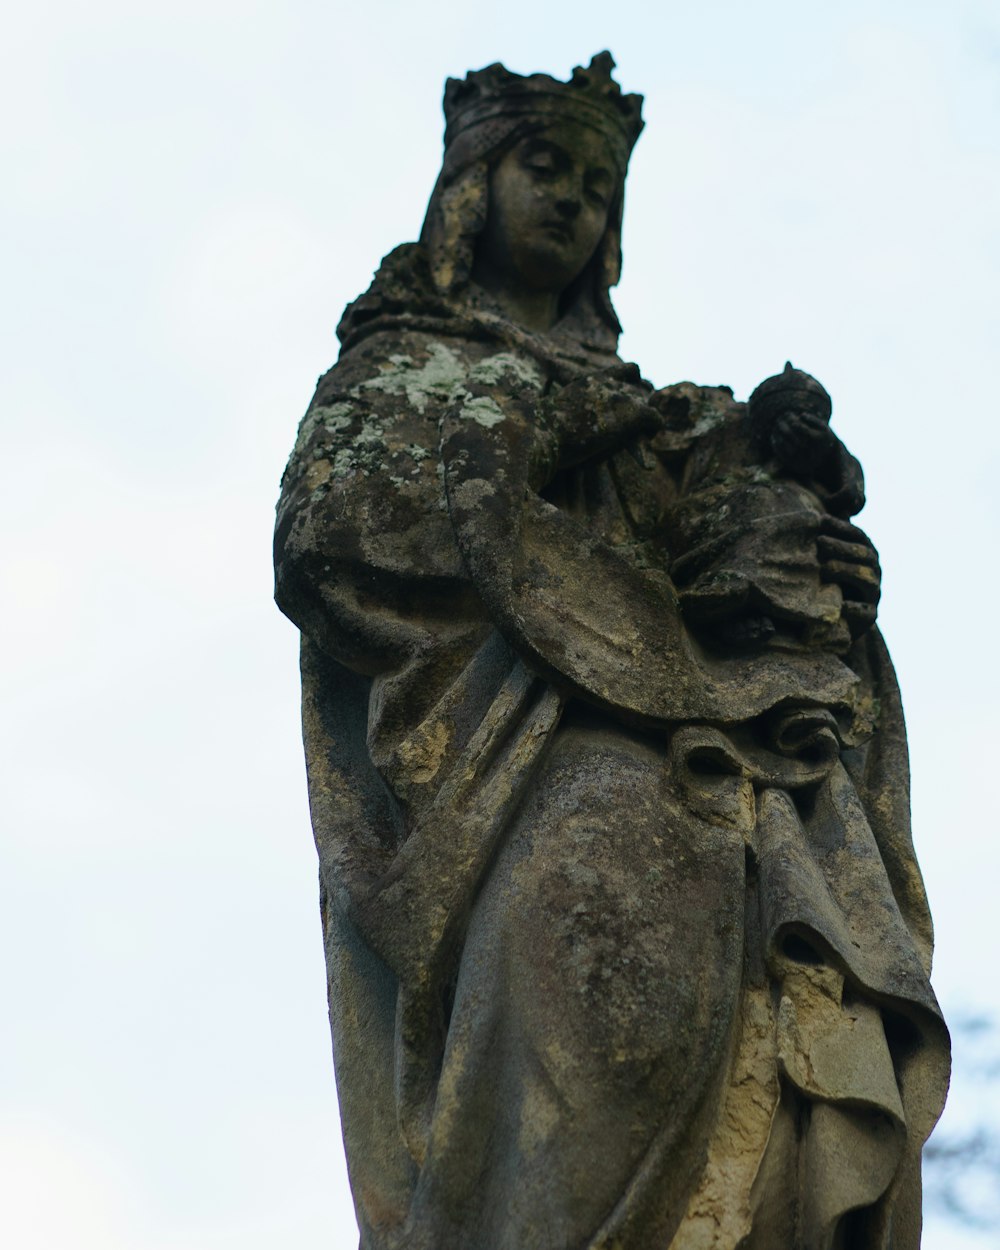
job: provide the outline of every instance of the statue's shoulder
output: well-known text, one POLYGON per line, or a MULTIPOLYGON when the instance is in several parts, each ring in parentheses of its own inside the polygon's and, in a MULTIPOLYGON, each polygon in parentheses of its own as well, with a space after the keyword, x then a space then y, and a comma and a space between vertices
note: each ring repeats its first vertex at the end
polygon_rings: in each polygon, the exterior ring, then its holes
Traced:
POLYGON ((419 243, 407 243, 396 248, 383 258, 367 290, 347 305, 337 328, 337 334, 346 353, 372 334, 384 333, 400 323, 441 323, 447 325, 455 321, 455 310, 442 296, 434 285, 425 248, 419 243))

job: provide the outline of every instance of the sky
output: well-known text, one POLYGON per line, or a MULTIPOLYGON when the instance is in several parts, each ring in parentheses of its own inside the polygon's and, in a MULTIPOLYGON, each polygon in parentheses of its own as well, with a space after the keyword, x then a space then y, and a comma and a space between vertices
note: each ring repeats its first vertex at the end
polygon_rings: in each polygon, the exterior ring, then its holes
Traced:
MULTIPOLYGON (((910 731, 915 837, 939 933, 935 985, 950 1014, 1000 1017, 995 918, 1000 852, 992 774, 1000 754, 997 669, 1000 431, 995 375, 1000 330, 1000 11, 993 0, 704 3, 428 3, 231 0, 38 0, 8 13, 0 46, 0 290, 3 542, 0 557, 4 788, 0 819, 0 947, 7 1018, 0 1032, 0 1229, 18 1250, 317 1250, 356 1246, 330 1059, 316 881, 299 734, 296 632, 271 604, 270 534, 279 476, 316 378, 336 359, 335 323, 389 249, 416 236, 440 160, 443 79, 500 59, 516 72, 567 72, 610 47, 624 88, 646 94, 646 125, 629 174, 621 288, 622 349, 658 386, 686 378, 747 393, 788 359, 819 376, 834 397, 834 427, 865 466, 870 501, 861 518, 885 566, 881 622, 899 671, 910 731)), ((956 1132, 990 1106, 958 1049, 951 1121, 956 1132)), ((961 1232, 932 1218, 925 1250, 995 1250, 999 1234, 961 1232)))

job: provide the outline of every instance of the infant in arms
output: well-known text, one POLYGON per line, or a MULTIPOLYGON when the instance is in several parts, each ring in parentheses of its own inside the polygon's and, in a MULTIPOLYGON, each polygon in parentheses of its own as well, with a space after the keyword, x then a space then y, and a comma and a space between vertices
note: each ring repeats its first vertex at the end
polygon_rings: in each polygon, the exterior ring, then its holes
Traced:
POLYGON ((753 392, 747 405, 734 404, 729 391, 683 383, 660 392, 656 400, 667 418, 667 430, 652 443, 666 451, 685 449, 678 501, 667 524, 671 574, 681 598, 685 618, 706 640, 732 646, 807 647, 842 652, 874 621, 879 587, 878 561, 865 535, 848 521, 864 506, 862 468, 830 428, 831 397, 813 377, 787 364, 783 373, 768 379, 753 392))

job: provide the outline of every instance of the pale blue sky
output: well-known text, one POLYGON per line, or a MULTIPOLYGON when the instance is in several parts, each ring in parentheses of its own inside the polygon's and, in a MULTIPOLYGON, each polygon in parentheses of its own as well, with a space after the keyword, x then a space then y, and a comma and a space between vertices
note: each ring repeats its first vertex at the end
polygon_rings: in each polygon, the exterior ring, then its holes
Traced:
MULTIPOLYGON (((336 1120, 312 850, 298 737, 296 635, 270 603, 270 531, 278 478, 315 378, 336 356, 333 326, 386 250, 417 233, 440 157, 442 80, 493 61, 560 74, 609 46, 625 88, 646 94, 647 129, 635 151, 626 212, 622 350, 655 381, 729 382, 741 397, 788 358, 819 375, 834 395, 836 428, 865 464, 871 501, 861 519, 884 556, 883 623, 902 681, 913 747, 915 832, 939 931, 937 986, 944 1003, 1000 1013, 995 920, 1000 851, 992 776, 999 755, 997 662, 1000 429, 996 391, 1000 265, 1000 10, 992 0, 941 3, 525 3, 339 3, 50 0, 8 14, 0 47, 0 260, 3 283, 4 554, 4 816, 0 930, 8 1022, 0 1039, 0 1224, 17 1250, 255 1250, 355 1246, 336 1120)), ((926 1250, 993 1245, 931 1226, 926 1250)))

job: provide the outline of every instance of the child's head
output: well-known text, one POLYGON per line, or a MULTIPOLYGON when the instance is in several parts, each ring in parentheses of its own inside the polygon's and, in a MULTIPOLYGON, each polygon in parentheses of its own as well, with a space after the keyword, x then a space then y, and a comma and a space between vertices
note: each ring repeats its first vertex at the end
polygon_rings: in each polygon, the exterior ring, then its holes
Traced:
POLYGON ((792 366, 791 362, 787 362, 783 372, 765 380, 751 394, 748 405, 749 418, 754 434, 766 444, 775 419, 780 415, 792 412, 816 416, 828 424, 833 410, 830 395, 814 377, 792 366))

